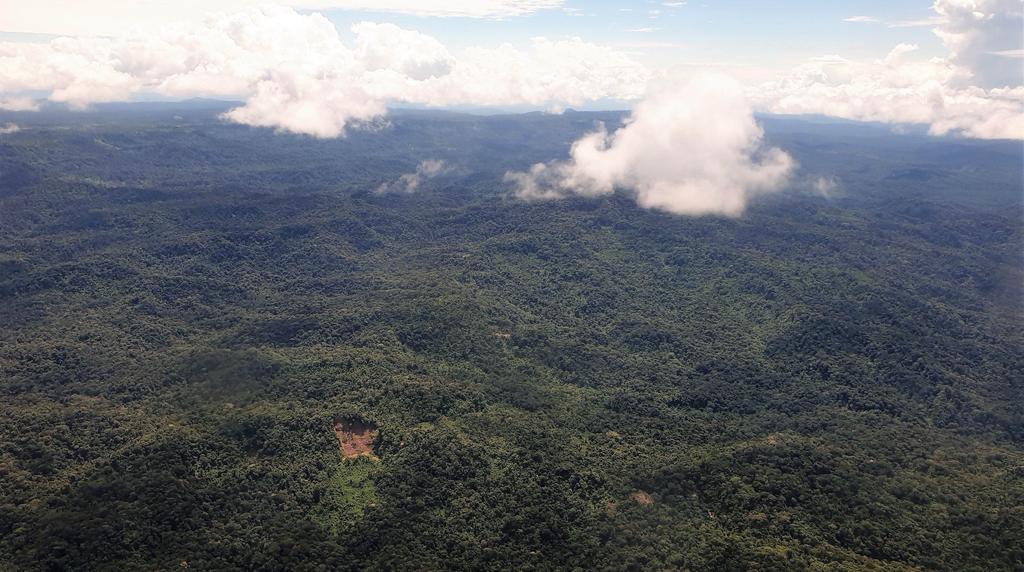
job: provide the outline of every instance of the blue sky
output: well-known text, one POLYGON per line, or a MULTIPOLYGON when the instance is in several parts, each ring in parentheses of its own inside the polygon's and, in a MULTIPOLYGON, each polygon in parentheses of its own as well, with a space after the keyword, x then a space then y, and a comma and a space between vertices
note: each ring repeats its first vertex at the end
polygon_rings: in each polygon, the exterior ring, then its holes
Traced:
MULTIPOLYGON (((385 21, 435 36, 454 49, 471 46, 491 46, 502 43, 525 44, 532 36, 579 37, 588 41, 623 46, 658 66, 712 62, 786 68, 806 58, 833 53, 852 58, 880 58, 898 43, 919 44, 921 56, 942 56, 942 45, 929 26, 890 27, 885 23, 922 22, 935 15, 928 0, 889 1, 871 0, 851 2, 796 0, 769 0, 643 1, 639 2, 566 0, 563 7, 500 20, 475 18, 414 16, 393 12, 321 10, 344 34, 356 21, 385 21), (856 23, 843 20, 855 16, 872 16, 878 23, 856 23)), ((5 26, 4 10, 0 8, 0 41, 48 41, 53 35, 28 33, 26 29, 12 30, 5 26)), ((31 5, 14 0, 6 10, 25 12, 31 5)))
POLYGON ((568 10, 545 10, 529 15, 502 20, 421 17, 389 13, 328 11, 323 13, 342 30, 361 20, 385 20, 435 36, 451 47, 504 43, 522 44, 533 36, 560 37, 577 36, 589 41, 620 45, 643 52, 643 57, 661 65, 676 63, 727 63, 777 67, 791 65, 809 57, 832 54, 853 58, 882 57, 898 43, 917 43, 923 56, 942 55, 942 45, 929 26, 891 28, 886 23, 924 21, 935 15, 928 1, 890 1, 828 2, 801 0, 778 1, 734 0, 689 1, 677 7, 673 2, 569 1, 565 6, 568 10), (852 16, 869 16, 879 19, 874 24, 843 21, 852 16), (647 44, 663 44, 667 47, 652 47, 647 44))

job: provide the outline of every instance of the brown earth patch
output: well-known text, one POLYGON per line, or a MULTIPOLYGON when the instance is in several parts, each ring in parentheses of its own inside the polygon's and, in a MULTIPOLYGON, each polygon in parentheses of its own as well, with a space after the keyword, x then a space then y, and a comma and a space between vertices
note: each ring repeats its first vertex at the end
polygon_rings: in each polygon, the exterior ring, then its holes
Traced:
POLYGON ((605 506, 605 512, 608 517, 615 517, 618 513, 617 506, 619 505, 615 501, 609 500, 605 506))
POLYGON ((334 424, 334 431, 338 442, 341 455, 344 459, 349 459, 366 456, 374 460, 379 460, 373 451, 373 446, 378 434, 376 426, 361 420, 336 420, 334 424))
POLYGON ((650 505, 654 503, 654 500, 650 493, 640 490, 638 490, 630 494, 629 499, 639 504, 644 505, 650 505))

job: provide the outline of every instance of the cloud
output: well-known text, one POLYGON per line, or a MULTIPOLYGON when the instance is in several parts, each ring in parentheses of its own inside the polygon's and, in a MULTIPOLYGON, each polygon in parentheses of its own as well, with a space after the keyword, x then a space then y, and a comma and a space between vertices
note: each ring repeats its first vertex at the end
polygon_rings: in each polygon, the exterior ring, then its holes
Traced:
POLYGON ((640 50, 677 50, 686 49, 691 47, 685 44, 673 42, 647 41, 632 41, 630 42, 618 42, 614 45, 620 48, 640 50))
POLYGON ((907 56, 916 50, 916 46, 900 44, 885 59, 869 62, 856 62, 837 57, 818 58, 797 67, 782 79, 760 85, 750 90, 750 95, 760 109, 782 114, 821 114, 858 120, 898 123, 926 124, 934 135, 954 133, 976 138, 995 139, 1024 139, 1024 87, 988 89, 973 87, 955 87, 965 71, 943 60, 910 61, 907 56))
POLYGON ((556 109, 602 99, 634 100, 640 97, 650 76, 650 71, 624 53, 612 47, 590 43, 577 38, 558 40, 534 37, 526 50, 506 44, 493 48, 469 48, 460 54, 450 73, 442 77, 427 80, 417 87, 417 93, 404 100, 436 106, 457 105, 493 106, 526 105, 556 109))
POLYGON ((933 27, 944 23, 945 19, 941 17, 929 17, 929 18, 906 20, 901 20, 886 22, 885 25, 889 28, 897 29, 902 28, 933 27))
POLYGON ((9 111, 38 111, 40 108, 38 103, 30 97, 4 97, 0 93, 0 110, 9 111))
POLYGON ((391 192, 412 193, 417 191, 421 183, 426 179, 431 179, 446 173, 450 171, 450 167, 442 160, 431 159, 420 162, 416 169, 413 173, 408 173, 404 174, 395 181, 382 184, 375 192, 379 194, 383 194, 391 192))
MULTIPOLYGON (((46 43, 0 43, 0 110, 34 110, 40 106, 32 97, 44 92, 46 99, 81 109, 97 102, 126 100, 144 92, 173 97, 201 96, 240 99, 244 103, 223 116, 229 121, 329 138, 382 116, 391 103, 431 106, 526 106, 558 110, 598 100, 638 101, 654 73, 623 50, 679 48, 669 43, 637 42, 610 47, 574 38, 532 38, 527 45, 503 45, 452 50, 433 37, 392 24, 361 22, 342 35, 322 14, 304 14, 287 7, 267 6, 166 25, 152 32, 132 32, 112 38, 61 37, 46 43)), ((899 44, 887 57, 874 61, 850 61, 837 56, 814 58, 773 81, 751 87, 749 94, 758 109, 778 113, 818 113, 860 120, 929 124, 932 133, 988 138, 1024 138, 1024 88, 1020 79, 1021 39, 1012 26, 1021 23, 1019 0, 940 0, 935 3, 937 32, 950 50, 948 58, 914 59, 915 46, 899 44)), ((555 1, 495 2, 475 4, 480 10, 541 9, 555 1)), ((417 6, 452 9, 468 4, 437 2, 417 6)), ((186 13, 205 4, 196 0, 179 0, 186 13)), ((21 16, 2 4, 0 21, 21 16)), ((221 0, 214 7, 248 4, 247 0, 221 0)), ((68 14, 59 10, 53 18, 63 20, 68 14)), ((383 7, 413 6, 391 2, 383 7)))
POLYGON ((1021 85, 1024 81, 1024 69, 1017 60, 997 56, 999 52, 1011 51, 1024 49, 1024 4, 1019 0, 936 0, 933 7, 944 21, 935 31, 950 52, 949 62, 970 71, 970 85, 988 88, 1021 85))
POLYGON ((505 44, 494 48, 468 48, 456 56, 431 36, 390 24, 360 23, 352 27, 353 41, 347 45, 331 22, 319 14, 301 14, 289 8, 269 6, 210 17, 201 24, 173 24, 151 34, 132 34, 115 38, 59 38, 44 44, 0 43, 0 92, 12 95, 44 91, 49 99, 82 108, 96 102, 125 100, 140 92, 177 97, 204 96, 242 98, 245 104, 225 114, 226 120, 323 137, 341 136, 349 125, 365 122, 384 114, 389 103, 400 102, 435 106, 458 105, 532 105, 555 109, 599 99, 632 99, 641 93, 649 75, 645 68, 614 48, 593 44, 574 38, 555 41, 535 37, 525 49, 505 44))
POLYGON ((784 77, 752 88, 749 94, 759 109, 782 114, 821 114, 852 119, 896 123, 927 124, 932 134, 943 135, 952 133, 975 138, 996 139, 1024 139, 1024 78, 1020 60, 1013 56, 1021 50, 1023 18, 1021 0, 937 0, 934 5, 937 17, 926 20, 949 50, 946 58, 913 59, 918 46, 906 44, 897 45, 885 58, 874 61, 852 61, 836 56, 814 58, 795 68, 784 77))
POLYGON ((842 21, 856 23, 874 23, 879 22, 878 18, 873 17, 869 16, 854 16, 846 18, 842 21))
POLYGON ((21 130, 19 126, 13 123, 8 123, 4 125, 0 125, 0 135, 11 134, 15 133, 21 130))
POLYGON ((352 30, 356 34, 355 57, 362 62, 368 71, 391 70, 415 80, 422 80, 445 75, 451 71, 455 61, 444 45, 432 37, 415 31, 403 29, 393 24, 383 23, 362 22, 353 26, 352 30))
POLYGON ((1024 69, 1018 62, 1008 61, 1005 57, 1019 57, 1014 54, 1024 53, 1024 3, 1019 0, 935 0, 932 7, 936 15, 926 18, 884 22, 872 16, 853 16, 843 20, 847 22, 868 23, 882 23, 890 28, 933 27, 949 51, 948 62, 969 72, 961 84, 989 88, 1021 85, 1024 81, 1024 69))
POLYGON ((724 76, 702 75, 689 81, 667 80, 658 83, 636 107, 624 126, 610 134, 603 127, 577 140, 571 147, 571 158, 567 161, 533 165, 528 172, 509 172, 504 176, 519 197, 526 199, 553 199, 571 195, 596 196, 610 194, 617 188, 630 189, 640 206, 686 215, 719 214, 734 216, 741 213, 752 196, 781 189, 796 164, 784 151, 764 146, 762 133, 738 84, 724 76))
POLYGON ((335 137, 343 134, 347 125, 353 122, 366 122, 387 112, 384 102, 369 95, 362 88, 352 86, 345 75, 317 77, 275 69, 267 78, 257 82, 255 93, 249 97, 244 105, 224 113, 224 117, 232 121, 250 126, 267 127, 323 138, 335 137))
POLYGON ((564 0, 328 0, 316 3, 305 2, 320 10, 330 8, 376 12, 391 12, 409 14, 419 16, 480 18, 500 19, 528 15, 539 11, 559 8, 563 8, 564 0))
POLYGON ((0 94, 5 94, 5 100, 20 102, 24 111, 36 106, 27 104, 28 99, 16 93, 30 91, 50 91, 49 100, 66 103, 74 107, 82 107, 90 102, 127 98, 139 85, 138 79, 112 65, 111 41, 103 39, 58 38, 47 44, 28 44, 6 43, 0 44, 0 94))
POLYGON ((810 186, 817 194, 827 197, 831 195, 834 190, 838 188, 839 184, 838 180, 835 176, 823 177, 825 176, 820 176, 813 179, 810 186))
POLYGON ((1001 50, 990 52, 992 56, 993 55, 1003 57, 1020 59, 1024 58, 1024 49, 1010 49, 1008 50, 1001 50))
MULTIPOLYGON (((75 1, 61 0, 34 0, 30 2, 0 2, 0 30, 11 32, 36 33, 77 36, 117 36, 130 29, 155 29, 173 21, 186 21, 200 24, 210 12, 233 13, 260 7, 267 3, 262 0, 178 0, 171 2, 108 0, 75 1)), ((525 16, 541 11, 562 8, 565 0, 276 0, 276 4, 299 10, 353 10, 377 13, 397 13, 428 17, 451 17, 501 19, 525 16)))
POLYGON ((870 16, 859 15, 848 17, 843 19, 844 22, 855 23, 869 23, 882 24, 889 28, 903 28, 926 27, 932 27, 944 23, 945 18, 938 16, 920 19, 908 20, 884 21, 876 17, 870 16))

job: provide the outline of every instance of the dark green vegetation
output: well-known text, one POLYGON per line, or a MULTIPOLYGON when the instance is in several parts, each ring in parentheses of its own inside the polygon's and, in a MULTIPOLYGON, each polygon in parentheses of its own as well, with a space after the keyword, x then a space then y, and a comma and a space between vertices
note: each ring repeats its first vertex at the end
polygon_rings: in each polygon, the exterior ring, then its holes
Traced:
POLYGON ((139 106, 80 115, 16 116, 23 129, 0 142, 0 570, 241 569, 435 569, 1012 570, 1024 567, 1024 358, 1021 319, 1020 146, 889 134, 880 128, 767 118, 767 135, 804 165, 791 192, 760 200, 741 219, 679 217, 638 209, 627 196, 528 204, 507 197, 501 174, 565 153, 570 140, 593 124, 595 115, 495 117, 403 113, 377 131, 321 142, 217 123, 211 110, 139 106), (341 463, 332 420, 354 414, 377 424, 379 463, 363 458, 341 463), (416 195, 376 195, 372 191, 429 158, 446 159, 455 171, 424 184, 416 195), (841 183, 830 198, 799 190, 816 175, 836 175, 841 183))

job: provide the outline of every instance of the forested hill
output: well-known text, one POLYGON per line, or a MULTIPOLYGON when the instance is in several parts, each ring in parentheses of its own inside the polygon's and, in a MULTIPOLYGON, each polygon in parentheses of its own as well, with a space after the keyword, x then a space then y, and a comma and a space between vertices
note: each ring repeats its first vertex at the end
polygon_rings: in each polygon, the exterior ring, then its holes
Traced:
POLYGON ((316 140, 217 121, 220 103, 110 107, 87 113, 0 114, 21 128, 0 139, 0 570, 341 570, 354 569, 571 570, 1021 570, 1024 566, 1024 368, 1021 160, 1020 144, 958 140, 810 118, 762 117, 767 139, 800 161, 790 189, 755 201, 741 218, 683 217, 642 209, 627 195, 526 203, 511 196, 502 175, 560 155, 597 121, 621 122, 617 112, 485 116, 405 111, 337 140, 316 140), (425 160, 444 161, 445 169, 407 193, 394 185, 425 160))

